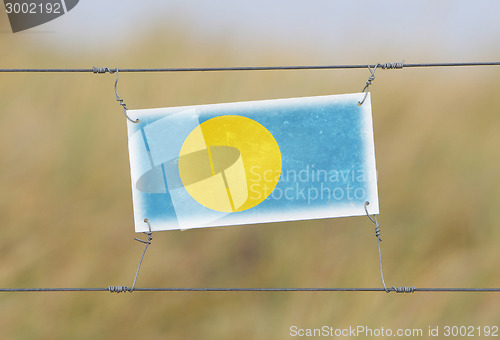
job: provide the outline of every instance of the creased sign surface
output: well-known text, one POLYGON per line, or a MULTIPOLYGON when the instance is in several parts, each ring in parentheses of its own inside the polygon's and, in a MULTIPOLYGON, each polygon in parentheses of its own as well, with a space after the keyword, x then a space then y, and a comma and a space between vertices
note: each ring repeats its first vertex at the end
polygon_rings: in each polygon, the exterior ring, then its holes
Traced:
POLYGON ((148 219, 153 230, 167 230, 361 215, 365 214, 364 203, 370 201, 370 213, 378 213, 378 200, 370 97, 359 107, 358 102, 365 94, 352 94, 219 104, 127 111, 131 119, 140 119, 139 123, 128 122, 128 131, 133 201, 136 232, 148 231, 144 219, 148 219))

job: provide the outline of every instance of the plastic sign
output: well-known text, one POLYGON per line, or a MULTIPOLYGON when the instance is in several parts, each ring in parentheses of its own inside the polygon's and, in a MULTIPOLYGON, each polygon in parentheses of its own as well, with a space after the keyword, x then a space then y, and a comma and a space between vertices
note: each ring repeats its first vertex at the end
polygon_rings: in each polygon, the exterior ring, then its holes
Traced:
POLYGON ((348 216, 365 215, 364 204, 369 200, 371 213, 378 213, 378 200, 371 107, 369 94, 363 105, 358 105, 364 94, 339 95, 193 106, 127 111, 131 119, 140 119, 139 123, 128 122, 129 151, 136 232, 148 231, 148 227, 143 219, 148 219, 153 231, 183 229, 348 216))

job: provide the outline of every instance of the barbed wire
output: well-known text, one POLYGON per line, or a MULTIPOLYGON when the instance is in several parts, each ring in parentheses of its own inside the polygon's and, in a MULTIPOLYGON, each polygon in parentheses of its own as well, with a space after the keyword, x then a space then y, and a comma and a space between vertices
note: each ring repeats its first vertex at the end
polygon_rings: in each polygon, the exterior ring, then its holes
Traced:
POLYGON ((308 65, 286 66, 247 66, 225 67, 190 67, 168 68, 127 68, 105 67, 81 68, 24 68, 0 69, 0 72, 18 73, 45 73, 49 73, 53 72, 62 73, 113 73, 117 70, 120 72, 198 72, 233 71, 257 71, 280 70, 317 70, 340 69, 362 69, 378 67, 384 69, 418 68, 429 67, 455 67, 478 66, 500 66, 500 62, 455 62, 433 63, 410 63, 398 62, 396 63, 357 64, 331 65, 308 65))

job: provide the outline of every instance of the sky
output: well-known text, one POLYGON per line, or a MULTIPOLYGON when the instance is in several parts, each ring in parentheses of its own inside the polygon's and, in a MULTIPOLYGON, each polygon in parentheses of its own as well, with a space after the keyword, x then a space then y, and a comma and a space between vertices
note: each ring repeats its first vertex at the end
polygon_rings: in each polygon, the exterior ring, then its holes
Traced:
MULTIPOLYGON (((204 0, 148 0, 140 1, 82 0, 73 10, 60 18, 33 29, 15 34, 35 36, 41 43, 63 49, 70 46, 73 52, 92 49, 115 48, 124 44, 137 44, 156 27, 180 27, 188 30, 193 39, 206 42, 215 39, 222 39, 236 48, 251 53, 265 49, 310 50, 319 55, 330 56, 341 55, 351 58, 345 62, 367 62, 368 57, 394 58, 386 61, 400 61, 407 58, 407 62, 430 61, 444 61, 499 60, 500 49, 497 42, 500 35, 500 2, 496 0, 424 0, 416 1, 382 0, 378 1, 352 0, 294 0, 254 1, 204 0)), ((3 34, 13 33, 3 19, 4 24, 0 29, 3 34)), ((175 31, 165 30, 159 34, 174 35, 175 31)))

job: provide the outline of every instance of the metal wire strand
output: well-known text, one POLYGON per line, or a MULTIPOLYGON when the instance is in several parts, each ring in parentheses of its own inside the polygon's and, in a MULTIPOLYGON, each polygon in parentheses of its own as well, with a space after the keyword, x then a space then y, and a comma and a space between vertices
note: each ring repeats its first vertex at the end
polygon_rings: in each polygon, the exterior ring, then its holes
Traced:
POLYGON ((361 106, 365 101, 367 97, 368 93, 368 89, 372 82, 375 78, 375 72, 379 64, 378 64, 372 69, 369 65, 368 68, 371 74, 368 79, 362 91, 362 93, 366 93, 365 94, 362 100, 358 102, 358 105, 361 106))
MULTIPOLYGON (((116 78, 114 87, 115 91, 116 99, 123 108, 124 113, 125 117, 131 122, 134 123, 138 123, 141 121, 138 119, 134 120, 129 117, 127 113, 128 108, 127 107, 123 100, 119 95, 117 90, 117 86, 119 78, 119 69, 117 68, 113 71, 116 72, 116 78)), ((106 69, 111 73, 113 73, 108 68, 104 68, 106 69)))
POLYGON ((365 201, 364 207, 366 214, 370 221, 375 224, 375 235, 377 238, 378 251, 379 259, 380 274, 383 287, 386 293, 393 291, 397 293, 411 293, 415 292, 416 288, 414 287, 396 287, 392 286, 391 288, 387 288, 385 282, 383 272, 382 258, 381 251, 381 247, 380 243, 382 242, 380 235, 381 233, 380 226, 374 213, 371 217, 367 208, 370 203, 369 201, 365 201))
MULTIPOLYGON (((380 226, 374 214, 372 218, 366 209, 370 202, 366 202, 364 208, 368 217, 375 225, 375 233, 378 245, 380 271, 383 288, 176 288, 172 287, 166 288, 135 288, 139 271, 147 249, 152 239, 151 226, 147 220, 149 231, 144 233, 149 237, 144 241, 136 238, 138 242, 146 243, 135 275, 133 285, 130 289, 125 286, 110 286, 106 288, 0 288, 0 292, 100 292, 104 291, 117 293, 138 291, 149 292, 155 291, 160 292, 384 292, 388 293, 392 291, 397 293, 432 292, 500 292, 500 288, 425 288, 405 287, 395 287, 387 288, 383 276, 381 249, 380 226)), ((363 65, 319 65, 287 66, 239 67, 214 67, 192 68, 117 68, 113 69, 106 67, 94 67, 90 69, 62 69, 58 68, 46 69, 20 69, 0 69, 0 73, 84 73, 91 72, 97 74, 116 73, 115 88, 116 99, 124 109, 125 116, 132 122, 136 123, 140 120, 132 120, 127 114, 128 107, 117 93, 118 72, 188 72, 221 71, 254 71, 277 70, 309 70, 342 69, 356 69, 369 68, 371 74, 363 90, 365 97, 359 104, 363 103, 366 98, 368 89, 375 77, 374 73, 377 68, 392 69, 431 67, 494 66, 500 66, 500 62, 419 63, 415 64, 408 64, 400 63, 382 63, 363 65)))
MULTIPOLYGON (((280 70, 299 70, 354 69, 365 69, 368 67, 373 68, 377 65, 383 69, 397 69, 402 68, 403 63, 377 63, 375 64, 354 64, 332 65, 308 65, 286 66, 248 66, 226 67, 192 67, 170 68, 120 68, 119 72, 198 72, 231 71, 257 71, 280 70)), ((94 67, 89 69, 65 68, 67 69, 57 68, 17 68, 7 69, 9 68, 0 69, 0 72, 19 73, 108 73, 110 69, 105 67, 94 67)), ((453 62, 431 63, 404 63, 404 68, 446 67, 464 67, 487 66, 500 66, 500 61, 495 62, 453 62)))
POLYGON ((112 74, 116 73, 116 77, 114 86, 116 102, 117 100, 119 103, 123 108, 125 117, 130 121, 133 123, 138 123, 141 121, 138 119, 134 120, 129 117, 127 113, 128 108, 127 107, 125 102, 124 104, 124 100, 119 96, 117 89, 117 86, 119 78, 119 69, 117 68, 101 67, 97 67, 93 66, 92 71, 94 74, 103 74, 108 73, 112 74))
POLYGON ((151 244, 152 238, 152 232, 150 223, 148 219, 144 219, 144 222, 147 223, 149 231, 143 233, 148 236, 146 241, 136 238, 134 238, 135 240, 145 244, 145 248, 144 249, 139 263, 137 268, 132 287, 130 288, 129 292, 133 292, 134 291, 137 279, 144 257, 149 245, 151 244))
MULTIPOLYGON (((386 292, 385 288, 187 288, 166 287, 162 288, 135 288, 134 292, 386 292)), ((0 293, 45 292, 113 292, 120 293, 129 291, 127 287, 121 286, 111 286, 106 288, 0 288, 0 293)), ((404 290, 404 288, 416 293, 441 293, 445 292, 452 293, 500 293, 500 288, 426 288, 404 287, 399 287, 398 290, 404 290)), ((395 290, 397 292, 404 292, 395 290)))
POLYGON ((130 292, 131 294, 135 289, 135 287, 140 269, 146 252, 148 247, 151 243, 152 239, 152 233, 151 226, 148 219, 144 219, 144 222, 147 223, 149 231, 147 232, 142 232, 147 236, 147 240, 142 240, 137 238, 133 238, 137 241, 145 244, 145 248, 144 249, 140 260, 136 271, 132 286, 133 287, 129 288, 126 286, 109 286, 107 289, 109 292, 114 293, 130 292))
POLYGON ((386 286, 383 273, 382 258, 381 252, 381 248, 380 244, 382 240, 380 236, 381 232, 379 223, 378 222, 375 214, 371 217, 368 211, 367 207, 370 203, 367 200, 364 205, 364 207, 366 214, 372 223, 373 222, 375 225, 375 235, 377 238, 378 249, 379 261, 380 274, 382 283, 385 291, 389 294, 390 291, 386 286))

